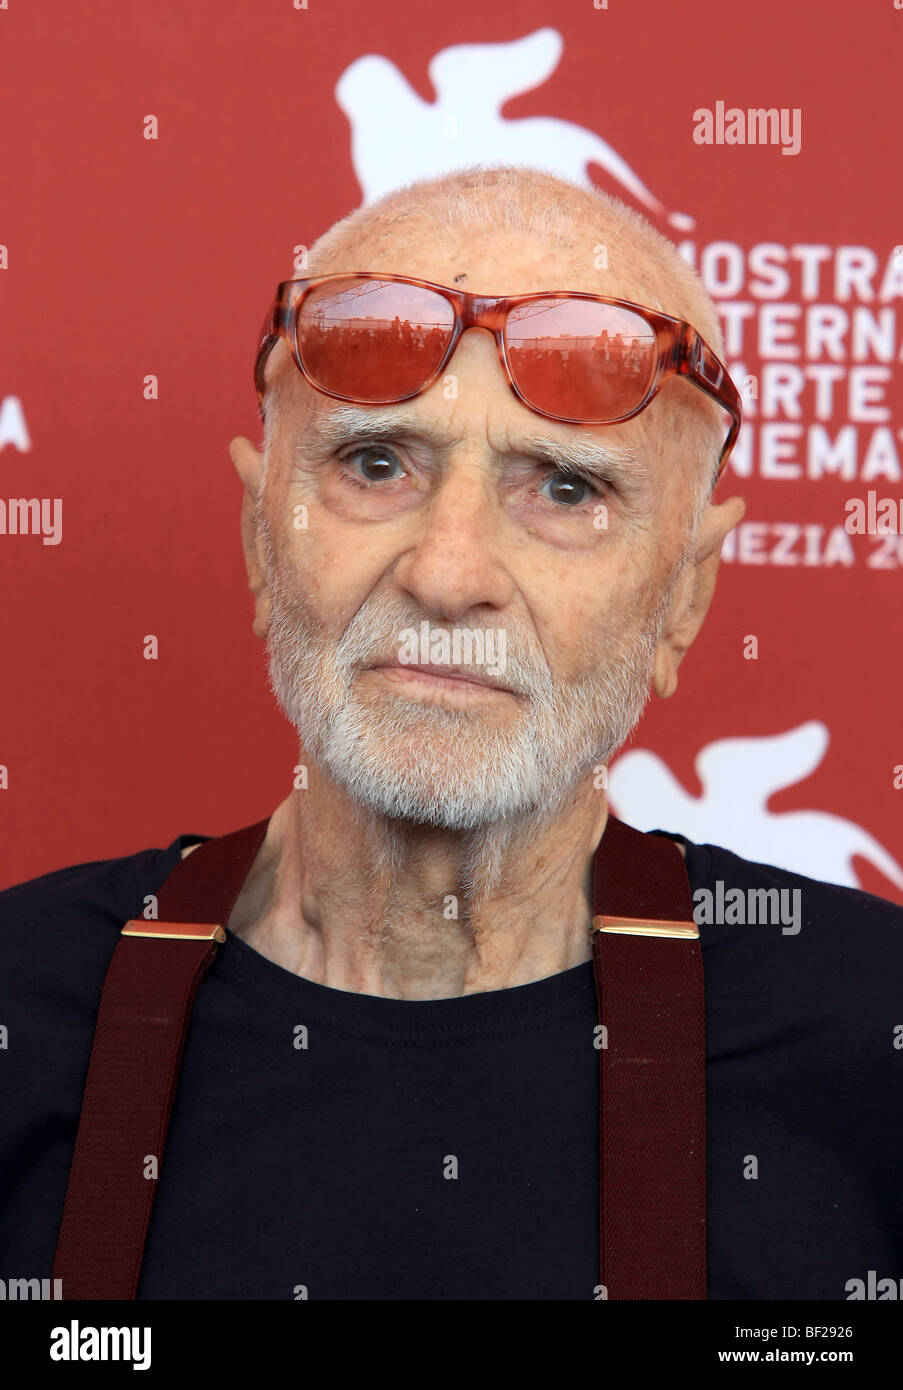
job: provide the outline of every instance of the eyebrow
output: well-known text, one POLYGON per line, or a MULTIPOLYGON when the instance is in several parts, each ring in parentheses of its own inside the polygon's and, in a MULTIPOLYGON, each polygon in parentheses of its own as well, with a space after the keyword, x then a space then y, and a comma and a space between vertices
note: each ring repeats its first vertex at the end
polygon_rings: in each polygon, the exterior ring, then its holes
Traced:
MULTIPOLYGON (((650 480, 649 469, 631 450, 618 446, 608 446, 596 440, 581 441, 542 435, 531 435, 504 452, 535 458, 561 471, 583 473, 599 481, 622 489, 629 496, 635 496, 646 488, 650 480)), ((318 415, 297 445, 299 460, 311 445, 317 450, 331 450, 358 440, 389 442, 394 439, 425 442, 440 450, 450 448, 448 437, 444 430, 426 421, 412 419, 402 411, 375 411, 351 406, 340 406, 318 415)))

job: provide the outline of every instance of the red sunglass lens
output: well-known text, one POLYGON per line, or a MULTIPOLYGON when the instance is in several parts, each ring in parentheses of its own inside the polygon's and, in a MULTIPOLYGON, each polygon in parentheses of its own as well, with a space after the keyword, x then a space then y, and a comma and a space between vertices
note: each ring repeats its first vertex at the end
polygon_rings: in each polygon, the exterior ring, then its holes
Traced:
POLYGON ((508 317, 506 336, 507 352, 512 374, 526 401, 553 415, 585 421, 612 421, 627 415, 643 401, 654 379, 657 362, 656 336, 649 322, 631 311, 590 300, 551 297, 515 307, 508 317))
POLYGON ((370 404, 390 401, 416 392, 437 369, 450 341, 455 319, 453 307, 441 296, 420 287, 392 281, 349 278, 315 287, 304 299, 298 323, 298 348, 304 367, 313 382, 330 393, 370 404))

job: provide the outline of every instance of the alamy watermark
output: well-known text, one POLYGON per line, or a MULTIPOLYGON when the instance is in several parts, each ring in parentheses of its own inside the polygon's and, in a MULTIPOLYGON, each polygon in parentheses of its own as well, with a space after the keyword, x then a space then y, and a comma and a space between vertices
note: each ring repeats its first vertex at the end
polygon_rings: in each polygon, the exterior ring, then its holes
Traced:
POLYGON ((398 660, 401 665, 452 666, 459 668, 485 667, 487 674, 494 677, 504 674, 506 663, 506 629, 486 628, 453 628, 451 633, 442 628, 432 629, 429 621, 423 620, 418 628, 405 628, 400 634, 398 660))
POLYGON ((62 1279, 38 1278, 10 1278, 0 1280, 0 1301, 62 1300, 62 1279))
POLYGON ((846 520, 843 527, 848 534, 897 535, 903 534, 903 498, 878 497, 876 490, 869 490, 864 498, 849 498, 845 503, 846 520))
POLYGON ((879 1301, 891 1300, 896 1301, 903 1299, 903 1280, 887 1277, 879 1277, 876 1270, 868 1269, 866 1278, 851 1278, 845 1282, 846 1301, 866 1300, 879 1301))
POLYGON ((716 880, 714 892, 707 888, 696 889, 693 894, 694 907, 693 915, 696 925, 781 925, 783 934, 798 934, 801 927, 801 889, 773 888, 727 888, 723 880, 716 880))
POLYGON ((59 545, 62 539, 62 498, 37 498, 0 499, 0 536, 25 535, 42 535, 44 545, 59 545))
POLYGON ((782 155, 798 155, 801 148, 801 108, 743 108, 726 107, 725 101, 716 101, 715 108, 698 108, 693 113, 693 142, 699 144, 738 145, 780 145, 782 155))
POLYGON ((120 1327, 83 1325, 73 1318, 67 1326, 57 1326, 51 1330, 49 1351, 50 1359, 57 1361, 131 1361, 133 1370, 142 1371, 151 1367, 151 1327, 120 1327))

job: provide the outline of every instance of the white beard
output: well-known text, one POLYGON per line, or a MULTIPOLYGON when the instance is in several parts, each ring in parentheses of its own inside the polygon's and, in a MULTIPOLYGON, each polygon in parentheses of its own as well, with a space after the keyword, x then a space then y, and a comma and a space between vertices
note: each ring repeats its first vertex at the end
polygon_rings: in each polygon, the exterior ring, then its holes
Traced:
POLYGON ((628 639, 611 637, 596 642, 600 657, 592 673, 569 685, 556 684, 536 643, 508 629, 505 684, 520 695, 511 697, 512 711, 500 712, 498 697, 477 710, 423 701, 386 689, 361 695, 354 682, 357 674, 398 648, 400 632, 418 625, 424 616, 402 598, 370 597, 358 611, 336 645, 301 597, 286 595, 271 564, 272 619, 267 642, 271 687, 310 756, 357 804, 380 817, 463 832, 526 821, 545 823, 563 803, 580 778, 597 764, 607 764, 638 722, 648 697, 654 654, 670 598, 667 591, 645 626, 628 639))

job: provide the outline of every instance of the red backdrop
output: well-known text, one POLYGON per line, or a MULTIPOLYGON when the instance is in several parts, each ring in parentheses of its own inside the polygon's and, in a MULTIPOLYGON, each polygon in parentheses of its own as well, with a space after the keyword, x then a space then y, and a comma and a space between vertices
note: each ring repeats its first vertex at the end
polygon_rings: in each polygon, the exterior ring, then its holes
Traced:
POLYGON ((240 489, 225 448, 234 433, 260 438, 251 375, 257 334, 276 282, 293 274, 293 255, 376 186, 420 175, 430 157, 530 161, 525 139, 584 163, 585 178, 643 208, 609 147, 662 203, 650 219, 696 258, 736 335, 727 361, 751 403, 744 437, 720 491, 748 497, 747 521, 724 566, 715 605, 673 701, 652 703, 632 743, 648 756, 613 766, 613 802, 625 817, 725 842, 753 856, 763 827, 786 843, 785 859, 827 878, 849 850, 861 885, 903 902, 903 881, 862 847, 867 835, 897 867, 903 862, 901 705, 903 538, 850 533, 847 501, 892 499, 903 512, 900 362, 903 236, 898 183, 903 10, 892 0, 828 9, 818 0, 726 6, 713 0, 581 3, 427 6, 339 0, 258 4, 119 0, 0 4, 0 306, 0 465, 3 677, 0 704, 2 885, 70 863, 166 843, 179 832, 219 833, 265 816, 289 790, 295 738, 267 692, 263 648, 252 635, 238 528, 240 489), (730 108, 785 111, 787 140, 758 144, 729 137, 730 108), (500 113, 486 115, 471 95, 490 50, 538 34, 532 45, 497 50, 500 113), (763 741, 726 748, 730 790, 707 783, 696 757, 721 739, 763 741), (44 499, 44 529, 11 535, 9 499, 44 499), (789 758, 773 740, 803 726, 823 751, 789 758), (428 73, 435 54, 465 43, 466 51, 428 73), (143 659, 146 635, 158 636, 159 660, 143 659), (718 142, 699 143, 707 110, 718 142), (752 787, 756 765, 768 766, 765 789, 752 787), (158 378, 158 399, 145 399, 146 377, 158 378), (671 211, 693 218, 692 230, 676 228, 671 211), (799 150, 787 149, 798 111, 799 150), (560 126, 517 126, 531 116, 560 126))

